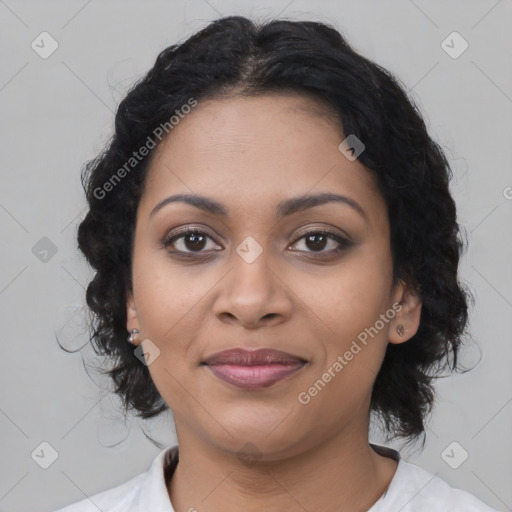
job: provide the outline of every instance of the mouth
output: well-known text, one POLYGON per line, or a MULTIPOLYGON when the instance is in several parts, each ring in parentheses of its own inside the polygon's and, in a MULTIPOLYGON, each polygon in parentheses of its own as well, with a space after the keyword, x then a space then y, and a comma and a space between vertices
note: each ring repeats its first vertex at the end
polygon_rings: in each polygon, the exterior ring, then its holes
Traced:
POLYGON ((271 349, 248 350, 242 349, 233 349, 220 352, 206 359, 200 364, 207 366, 210 371, 218 378, 241 389, 251 390, 269 387, 275 383, 295 374, 309 362, 301 358, 282 351, 271 349))

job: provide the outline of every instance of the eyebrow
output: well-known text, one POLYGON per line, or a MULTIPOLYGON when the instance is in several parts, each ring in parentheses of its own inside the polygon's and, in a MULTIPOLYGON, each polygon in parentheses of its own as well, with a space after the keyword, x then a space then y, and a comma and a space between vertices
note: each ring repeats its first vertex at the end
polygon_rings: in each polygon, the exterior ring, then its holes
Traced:
MULTIPOLYGON (((284 200, 277 205, 277 217, 280 219, 298 212, 301 212, 314 207, 332 202, 345 204, 351 207, 368 221, 368 216, 362 207, 352 198, 342 195, 331 193, 322 193, 318 194, 306 194, 284 200)), ((223 205, 214 199, 194 194, 177 194, 168 197, 158 203, 153 209, 150 214, 150 218, 166 205, 177 202, 182 202, 200 209, 206 212, 224 217, 228 216, 229 210, 223 205)))

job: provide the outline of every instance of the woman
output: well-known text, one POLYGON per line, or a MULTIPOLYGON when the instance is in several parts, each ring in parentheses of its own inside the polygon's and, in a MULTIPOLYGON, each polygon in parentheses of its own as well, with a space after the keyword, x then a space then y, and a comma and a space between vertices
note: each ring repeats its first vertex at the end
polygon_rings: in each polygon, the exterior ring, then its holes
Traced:
POLYGON ((240 16, 218 19, 180 45, 165 48, 148 74, 129 92, 117 111, 114 136, 107 150, 87 165, 83 178, 90 210, 78 229, 79 247, 97 273, 87 289, 87 302, 96 318, 91 339, 97 348, 116 362, 110 373, 127 408, 147 419, 171 408, 179 445, 162 450, 149 469, 125 483, 60 510, 73 511, 300 511, 493 511, 472 495, 401 459, 398 451, 368 442, 370 417, 381 420, 389 435, 414 441, 425 433, 425 420, 433 404, 433 378, 446 367, 455 370, 467 320, 469 294, 456 278, 462 245, 455 205, 449 191, 450 168, 440 148, 429 136, 420 115, 392 74, 356 53, 335 29, 320 23, 277 20, 260 25, 240 16))

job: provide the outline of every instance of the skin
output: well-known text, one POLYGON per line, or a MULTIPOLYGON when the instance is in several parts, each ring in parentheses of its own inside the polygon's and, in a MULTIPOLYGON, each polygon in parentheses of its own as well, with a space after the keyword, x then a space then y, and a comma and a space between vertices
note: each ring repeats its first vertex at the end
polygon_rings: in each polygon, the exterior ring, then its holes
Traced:
POLYGON ((393 285, 389 222, 385 203, 370 172, 357 160, 350 161, 337 148, 345 136, 339 123, 320 114, 323 107, 312 99, 292 93, 202 101, 174 129, 156 150, 138 209, 133 256, 133 290, 127 299, 127 329, 139 329, 138 342, 150 351, 156 345, 161 352, 148 367, 156 386, 173 413, 181 458, 167 489, 175 512, 197 511, 357 511, 369 509, 385 491, 397 468, 395 460, 378 455, 368 443, 370 394, 388 343, 406 343, 418 330, 421 306, 418 296, 402 280, 393 285), (292 376, 261 390, 242 390, 215 377, 201 361, 216 352, 233 347, 276 348, 304 358, 309 363, 292 376), (335 361, 349 349, 353 340, 399 302, 402 308, 307 405, 298 401, 299 392, 307 391, 335 361), (355 200, 364 209, 365 217, 347 204, 330 202, 278 220, 275 205, 293 196, 323 192, 342 194, 355 200), (224 217, 181 202, 169 203, 150 218, 151 210, 166 197, 179 193, 205 195, 223 204, 230 214, 224 217), (353 242, 336 254, 337 240, 309 244, 304 234, 315 234, 315 228, 325 228, 353 242), (207 233, 203 245, 186 235, 163 248, 164 239, 186 225, 207 233), (250 264, 235 250, 250 235, 263 252, 250 264), (237 455, 247 442, 256 449, 257 461, 244 460, 237 455), (395 330, 400 323, 408 330, 403 338, 395 330), (188 260, 171 251, 190 252, 188 260))

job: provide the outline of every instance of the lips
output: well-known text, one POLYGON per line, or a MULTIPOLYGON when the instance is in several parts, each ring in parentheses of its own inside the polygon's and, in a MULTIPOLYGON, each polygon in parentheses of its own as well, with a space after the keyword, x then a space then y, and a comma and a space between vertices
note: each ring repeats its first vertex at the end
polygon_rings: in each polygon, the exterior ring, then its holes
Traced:
POLYGON ((246 350, 237 348, 216 353, 208 358, 203 362, 214 375, 220 379, 242 389, 256 389, 268 387, 277 382, 297 372, 307 364, 305 360, 297 356, 279 350, 271 349, 246 350))
POLYGON ((205 360, 205 364, 210 365, 228 364, 244 366, 249 366, 273 364, 293 364, 306 362, 305 360, 293 355, 279 350, 271 349, 245 350, 237 348, 216 353, 205 360))

